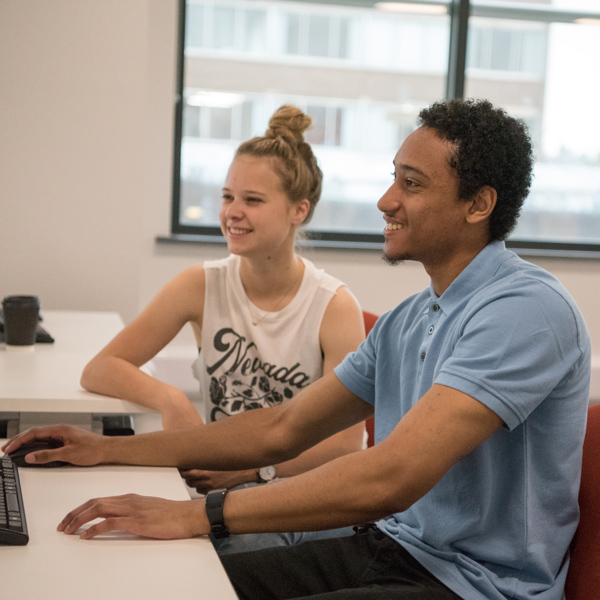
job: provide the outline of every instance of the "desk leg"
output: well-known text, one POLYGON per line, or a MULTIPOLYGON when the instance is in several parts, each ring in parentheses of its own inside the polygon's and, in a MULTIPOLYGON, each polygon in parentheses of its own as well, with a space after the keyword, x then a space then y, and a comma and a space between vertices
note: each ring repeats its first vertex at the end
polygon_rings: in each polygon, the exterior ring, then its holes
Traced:
POLYGON ((162 430, 162 417, 160 413, 142 413, 133 415, 134 427, 136 434, 160 431, 162 430))
POLYGON ((92 429, 92 415, 84 413, 45 413, 21 412, 19 416, 19 431, 23 431, 32 427, 64 424, 82 427, 88 429, 92 429))
POLYGON ((19 432, 19 417, 18 413, 0 413, 0 437, 11 438, 19 432))

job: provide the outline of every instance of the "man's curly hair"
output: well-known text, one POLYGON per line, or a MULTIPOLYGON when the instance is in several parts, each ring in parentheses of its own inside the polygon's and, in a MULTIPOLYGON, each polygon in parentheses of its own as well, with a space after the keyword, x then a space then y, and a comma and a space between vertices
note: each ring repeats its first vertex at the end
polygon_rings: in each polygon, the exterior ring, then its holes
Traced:
POLYGON ((515 226, 531 184, 533 163, 532 146, 526 125, 522 121, 509 116, 504 110, 496 108, 487 100, 452 100, 444 102, 437 102, 419 113, 418 125, 434 129, 439 137, 455 144, 456 150, 450 159, 450 167, 456 170, 459 181, 459 197, 465 200, 471 199, 478 190, 485 186, 493 187, 497 193, 497 201, 490 220, 490 241, 504 240, 515 226))

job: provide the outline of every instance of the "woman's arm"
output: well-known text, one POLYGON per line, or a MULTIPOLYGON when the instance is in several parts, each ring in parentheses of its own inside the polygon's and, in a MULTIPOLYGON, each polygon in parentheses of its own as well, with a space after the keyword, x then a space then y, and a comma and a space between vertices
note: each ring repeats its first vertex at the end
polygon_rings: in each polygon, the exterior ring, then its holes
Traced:
POLYGON ((196 336, 200 340, 204 302, 205 279, 203 266, 195 266, 184 271, 164 286, 141 314, 121 332, 85 366, 80 383, 86 390, 125 399, 158 411, 163 415, 163 427, 170 428, 201 424, 202 420, 188 398, 181 390, 160 381, 141 371, 140 367, 146 363, 171 341, 187 322, 191 322, 196 336))

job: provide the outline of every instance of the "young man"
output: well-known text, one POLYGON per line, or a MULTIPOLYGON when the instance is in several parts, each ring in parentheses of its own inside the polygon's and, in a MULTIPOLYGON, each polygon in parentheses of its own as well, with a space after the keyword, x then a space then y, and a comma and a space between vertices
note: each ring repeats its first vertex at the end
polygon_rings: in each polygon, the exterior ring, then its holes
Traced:
MULTIPOLYGON (((431 278, 430 288, 410 298, 380 318, 366 341, 331 373, 277 408, 252 411, 210 426, 123 438, 104 438, 70 428, 47 428, 19 435, 4 448, 8 451, 37 436, 62 440, 63 448, 36 453, 34 463, 58 459, 78 464, 123 463, 223 469, 267 465, 289 458, 375 412, 375 447, 333 460, 303 475, 254 489, 209 494, 207 503, 214 534, 316 530, 377 521, 377 527, 362 527, 355 536, 223 557, 223 562, 240 598, 385 598, 490 600, 506 598, 560 600, 568 566, 568 547, 578 522, 577 500, 592 351, 585 324, 572 298, 555 278, 506 250, 503 241, 514 226, 531 181, 531 144, 523 125, 486 101, 449 101, 435 104, 420 114, 420 127, 406 139, 394 159, 395 181, 377 204, 386 221, 384 256, 391 263, 407 260, 421 261, 431 278)), ((94 518, 105 519, 80 534, 84 539, 115 529, 162 538, 194 536, 212 531, 204 501, 176 502, 132 496, 93 500, 70 512, 58 527, 69 535, 94 518)))

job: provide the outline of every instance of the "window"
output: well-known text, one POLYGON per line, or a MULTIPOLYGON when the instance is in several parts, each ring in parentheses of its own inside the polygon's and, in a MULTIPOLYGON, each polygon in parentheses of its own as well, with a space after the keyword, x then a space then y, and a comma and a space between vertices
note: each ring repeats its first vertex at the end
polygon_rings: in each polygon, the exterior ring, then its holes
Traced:
POLYGON ((486 98, 529 124, 537 158, 534 183, 511 243, 521 247, 600 251, 600 139, 591 131, 600 131, 600 118, 593 104, 600 93, 600 80, 593 75, 600 71, 600 10, 594 0, 540 0, 536 2, 471 0, 468 18, 452 18, 452 1, 413 0, 409 3, 358 2, 299 2, 288 0, 181 0, 180 101, 177 106, 172 234, 219 236, 218 218, 221 190, 234 151, 243 140, 263 133, 272 112, 282 103, 294 103, 311 115, 314 126, 307 134, 324 173, 323 194, 310 226, 311 235, 324 244, 381 246, 383 221, 374 204, 390 184, 390 165, 395 152, 413 128, 419 111, 463 83, 465 97, 486 98), (454 67, 462 57, 449 49, 457 39, 466 41, 462 70, 454 67))
POLYGON ((349 53, 348 40, 348 32, 349 18, 316 14, 309 14, 305 12, 296 13, 291 11, 287 15, 287 29, 286 52, 291 55, 297 55, 339 58, 347 58, 349 53))
POLYGON ((600 11, 596 3, 588 2, 588 7, 595 5, 596 21, 588 21, 585 16, 565 12, 560 8, 585 8, 581 2, 540 2, 539 15, 528 13, 524 20, 518 12, 505 11, 502 16, 488 16, 484 10, 471 17, 469 29, 465 96, 470 97, 486 97, 512 114, 527 121, 535 148, 536 162, 532 187, 517 226, 511 237, 513 244, 528 247, 538 246, 556 250, 600 250, 600 139, 589 132, 600 131, 600 119, 595 108, 595 100, 600 92, 600 81, 592 74, 600 71, 600 11), (542 12, 550 6, 555 12, 542 12))

